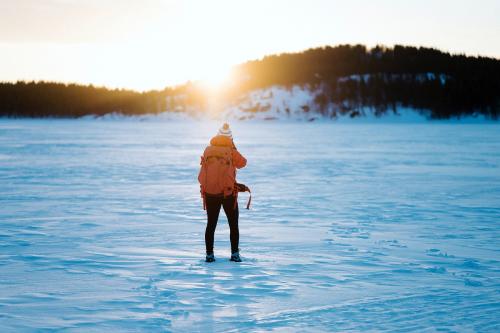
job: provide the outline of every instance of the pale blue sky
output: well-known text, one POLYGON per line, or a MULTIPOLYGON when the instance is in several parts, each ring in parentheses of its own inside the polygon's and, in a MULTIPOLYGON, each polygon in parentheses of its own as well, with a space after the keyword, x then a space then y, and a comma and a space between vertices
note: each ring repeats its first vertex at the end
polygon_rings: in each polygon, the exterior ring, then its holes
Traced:
POLYGON ((500 1, 488 0, 469 1, 457 0, 378 0, 327 1, 323 0, 253 0, 249 1, 229 0, 147 0, 135 1, 113 0, 0 0, 0 81, 29 80, 49 80, 86 83, 143 90, 181 83, 189 79, 220 80, 232 65, 272 53, 302 50, 311 47, 344 43, 361 43, 370 46, 399 44, 435 47, 455 53, 478 54, 500 58, 500 1))

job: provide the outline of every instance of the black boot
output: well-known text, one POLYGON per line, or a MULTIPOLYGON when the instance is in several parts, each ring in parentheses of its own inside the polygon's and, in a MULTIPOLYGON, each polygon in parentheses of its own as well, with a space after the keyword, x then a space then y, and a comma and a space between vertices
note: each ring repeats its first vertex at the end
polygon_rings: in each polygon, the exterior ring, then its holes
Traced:
POLYGON ((206 255, 206 262, 211 263, 209 262, 214 262, 215 260, 215 258, 213 253, 210 253, 206 255))
POLYGON ((240 262, 242 261, 240 257, 239 252, 233 252, 231 256, 230 261, 236 262, 240 262))

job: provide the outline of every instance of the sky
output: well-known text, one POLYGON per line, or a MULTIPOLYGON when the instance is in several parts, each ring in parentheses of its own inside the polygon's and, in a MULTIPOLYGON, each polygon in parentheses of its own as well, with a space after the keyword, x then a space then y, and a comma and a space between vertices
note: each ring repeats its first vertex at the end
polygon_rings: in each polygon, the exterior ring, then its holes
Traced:
POLYGON ((348 0, 250 0, 135 0, 0 0, 0 81, 39 80, 82 83, 139 90, 160 89, 193 80, 201 80, 214 85, 224 81, 232 66, 270 54, 299 51, 312 47, 341 44, 392 45, 396 44, 435 47, 445 51, 500 58, 500 1, 496 0, 348 0))

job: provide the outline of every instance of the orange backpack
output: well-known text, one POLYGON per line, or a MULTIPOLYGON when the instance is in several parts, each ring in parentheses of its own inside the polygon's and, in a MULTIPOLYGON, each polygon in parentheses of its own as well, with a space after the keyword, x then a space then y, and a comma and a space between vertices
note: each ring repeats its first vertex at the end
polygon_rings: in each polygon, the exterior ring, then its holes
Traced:
POLYGON ((208 146, 205 150, 203 155, 201 158, 201 168, 198 177, 202 194, 206 193, 216 195, 221 193, 225 197, 233 194, 236 174, 236 169, 233 164, 232 157, 232 152, 230 147, 208 146))
MULTIPOLYGON (((206 210, 205 194, 220 195, 222 194, 225 197, 232 195, 237 196, 238 192, 246 191, 250 192, 250 189, 244 185, 236 183, 236 169, 233 163, 232 156, 232 147, 214 146, 208 146, 205 150, 200 162, 201 166, 198 177, 201 195, 203 199, 203 206, 206 210)), ((251 199, 251 195, 246 208, 249 209, 251 199)))

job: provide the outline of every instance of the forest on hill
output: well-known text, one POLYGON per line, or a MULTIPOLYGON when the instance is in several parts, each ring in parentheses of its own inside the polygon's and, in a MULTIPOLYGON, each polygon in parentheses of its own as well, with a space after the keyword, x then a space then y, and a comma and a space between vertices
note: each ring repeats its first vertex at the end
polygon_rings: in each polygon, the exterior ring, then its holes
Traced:
POLYGON ((317 107, 321 110, 330 103, 352 107, 368 106, 382 112, 393 109, 399 105, 429 110, 436 119, 475 113, 483 114, 492 118, 497 118, 500 111, 500 59, 454 55, 430 48, 402 46, 398 45, 392 48, 379 46, 369 49, 362 45, 339 45, 341 46, 310 49, 303 52, 268 56, 260 60, 247 62, 238 68, 239 75, 248 79, 243 83, 243 89, 253 89, 273 85, 281 85, 306 84, 320 87, 321 92, 317 97, 317 107))
MULTIPOLYGON (((401 106, 430 111, 433 118, 444 118, 474 114, 481 114, 496 120, 500 112, 500 60, 492 58, 455 55, 430 48, 403 46, 386 47, 380 46, 369 49, 362 45, 340 45, 310 49, 303 52, 273 55, 239 65, 234 69, 233 82, 220 97, 228 103, 234 103, 240 95, 253 90, 276 86, 290 87, 296 85, 306 86, 318 92, 314 100, 315 104, 311 111, 326 114, 333 106, 341 110, 350 110, 362 107, 369 107, 381 114, 401 106)), ((0 82, 0 116, 17 117, 80 117, 86 115, 102 115, 113 112, 132 115, 170 111, 184 111, 191 108, 203 111, 207 104, 208 94, 201 86, 191 83, 175 87, 141 93, 129 90, 49 82, 0 82)))

